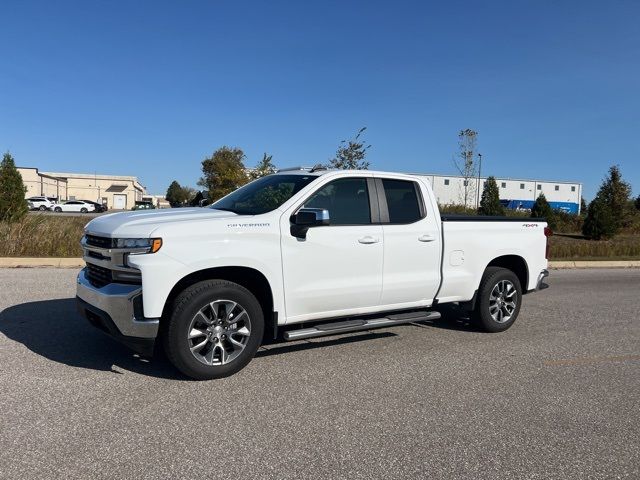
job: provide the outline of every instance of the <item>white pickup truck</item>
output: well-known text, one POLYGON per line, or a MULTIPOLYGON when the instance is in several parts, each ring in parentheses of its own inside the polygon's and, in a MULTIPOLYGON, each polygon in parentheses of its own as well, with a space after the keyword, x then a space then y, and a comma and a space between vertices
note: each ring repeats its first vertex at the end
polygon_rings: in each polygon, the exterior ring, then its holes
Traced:
POLYGON ((544 221, 519 218, 487 217, 464 217, 441 215, 428 180, 420 176, 368 171, 342 171, 298 168, 281 171, 249 183, 206 208, 197 208, 118 213, 97 217, 87 224, 82 242, 86 266, 77 277, 77 308, 90 322, 141 353, 151 354, 157 341, 180 372, 197 379, 211 379, 231 375, 248 364, 265 338, 295 340, 436 319, 436 304, 463 303, 484 330, 495 333, 509 328, 517 318, 524 294, 545 287, 548 227, 544 221))

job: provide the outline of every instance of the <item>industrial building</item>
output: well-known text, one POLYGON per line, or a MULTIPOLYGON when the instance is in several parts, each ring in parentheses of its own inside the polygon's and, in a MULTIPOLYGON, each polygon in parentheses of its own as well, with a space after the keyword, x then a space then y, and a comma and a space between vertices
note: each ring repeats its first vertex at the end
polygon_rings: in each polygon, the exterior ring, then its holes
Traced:
POLYGON ((60 200, 70 200, 81 199, 93 201, 107 205, 109 209, 126 210, 133 208, 136 201, 141 201, 146 194, 146 189, 135 176, 120 176, 54 172, 40 172, 37 168, 17 167, 27 189, 26 197, 43 195, 56 198, 60 200))
MULTIPOLYGON (((553 209, 557 209, 572 213, 580 213, 582 190, 582 184, 577 182, 515 179, 511 178, 496 178, 501 202, 506 207, 512 209, 530 209, 539 195, 543 193, 553 209)), ((465 177, 452 175, 416 174, 428 178, 438 202, 442 205, 464 205, 465 177)), ((473 208, 477 206, 487 177, 480 177, 480 186, 478 190, 478 177, 467 180, 467 199, 466 206, 473 208)))

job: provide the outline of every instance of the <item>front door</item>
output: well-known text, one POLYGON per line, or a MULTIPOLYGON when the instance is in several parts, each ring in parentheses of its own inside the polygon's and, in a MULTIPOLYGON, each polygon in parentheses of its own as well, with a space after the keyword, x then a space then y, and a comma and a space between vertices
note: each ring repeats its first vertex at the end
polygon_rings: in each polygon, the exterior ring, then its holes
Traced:
POLYGON ((283 270, 287 323, 362 313, 379 305, 382 288, 383 234, 381 225, 372 223, 372 216, 377 215, 377 203, 370 193, 371 188, 375 188, 372 179, 362 176, 336 179, 322 185, 301 204, 296 205, 282 216, 281 223, 283 270), (290 234, 290 216, 302 207, 327 209, 330 217, 329 225, 310 228, 305 239, 298 239, 290 234))

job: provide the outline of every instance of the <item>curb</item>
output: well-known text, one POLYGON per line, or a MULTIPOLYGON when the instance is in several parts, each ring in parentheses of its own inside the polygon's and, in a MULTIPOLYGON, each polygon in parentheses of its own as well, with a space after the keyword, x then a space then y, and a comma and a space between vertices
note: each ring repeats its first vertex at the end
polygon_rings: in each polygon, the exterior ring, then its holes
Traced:
POLYGON ((591 268, 640 268, 640 261, 578 261, 548 261, 548 268, 557 269, 591 268))
POLYGON ((0 268, 35 268, 42 267, 65 268, 75 268, 84 267, 85 263, 82 258, 52 257, 0 257, 0 268))

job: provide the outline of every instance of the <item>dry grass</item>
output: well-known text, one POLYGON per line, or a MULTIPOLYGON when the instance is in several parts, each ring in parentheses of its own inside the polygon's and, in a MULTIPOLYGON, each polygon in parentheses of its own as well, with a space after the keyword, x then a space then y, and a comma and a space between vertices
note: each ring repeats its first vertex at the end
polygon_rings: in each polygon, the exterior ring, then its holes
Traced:
MULTIPOLYGON (((83 217, 69 216, 27 215, 22 221, 12 224, 0 223, 0 257, 81 257, 82 253, 79 243, 84 226, 89 219, 83 217)), ((585 239, 581 234, 555 234, 550 238, 551 252, 551 259, 640 259, 640 234, 620 234, 611 240, 595 241, 585 239)))
POLYGON ((79 243, 85 226, 89 219, 75 216, 66 217, 62 216, 34 215, 29 214, 19 222, 9 224, 0 221, 0 257, 82 257, 82 251, 79 243))
POLYGON ((586 239, 580 234, 554 234, 550 239, 550 258, 556 260, 564 260, 568 259, 575 260, 579 259, 584 260, 611 259, 640 259, 640 235, 628 234, 621 234, 610 240, 595 241, 586 239))

